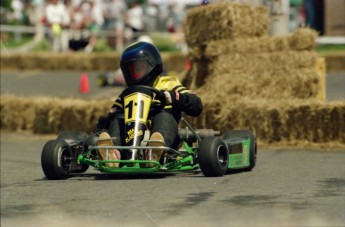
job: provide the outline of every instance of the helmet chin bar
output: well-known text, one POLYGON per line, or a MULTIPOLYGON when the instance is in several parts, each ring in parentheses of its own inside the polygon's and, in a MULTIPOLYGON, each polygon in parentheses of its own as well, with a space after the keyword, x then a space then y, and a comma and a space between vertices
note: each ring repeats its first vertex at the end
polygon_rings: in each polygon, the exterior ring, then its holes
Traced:
POLYGON ((127 81, 127 80, 125 76, 126 85, 129 87, 130 86, 138 85, 153 86, 154 83, 157 78, 162 72, 163 71, 162 68, 163 68, 162 65, 156 65, 156 67, 151 70, 142 80, 134 81, 136 82, 131 83, 127 81))

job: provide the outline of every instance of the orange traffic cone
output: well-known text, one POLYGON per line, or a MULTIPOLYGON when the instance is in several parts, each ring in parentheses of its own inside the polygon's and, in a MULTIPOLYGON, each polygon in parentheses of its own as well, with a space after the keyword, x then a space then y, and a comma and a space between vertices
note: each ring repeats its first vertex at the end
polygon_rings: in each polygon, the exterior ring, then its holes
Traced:
POLYGON ((81 74, 80 81, 80 92, 84 94, 89 93, 90 91, 88 76, 86 73, 82 73, 84 74, 81 74))
POLYGON ((191 61, 189 57, 186 58, 185 66, 185 70, 189 71, 190 69, 191 71, 192 65, 191 61))

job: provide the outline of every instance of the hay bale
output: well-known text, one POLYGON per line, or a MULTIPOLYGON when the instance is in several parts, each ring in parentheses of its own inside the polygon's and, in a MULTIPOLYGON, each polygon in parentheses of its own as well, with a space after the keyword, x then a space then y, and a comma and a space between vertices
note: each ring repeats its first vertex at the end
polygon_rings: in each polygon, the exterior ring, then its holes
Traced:
POLYGON ((210 41, 226 39, 226 40, 240 38, 259 37, 268 34, 269 24, 269 15, 267 9, 264 7, 247 4, 218 3, 220 4, 212 4, 205 7, 196 7, 187 11, 187 15, 184 24, 184 30, 186 42, 190 47, 197 46, 201 46, 210 41))
POLYGON ((87 101, 75 99, 51 99, 48 105, 42 105, 37 104, 37 116, 35 119, 33 126, 33 133, 58 133, 63 131, 74 130, 80 130, 90 132, 95 130, 95 126, 100 115, 107 113, 110 103, 106 106, 106 101, 99 101, 95 100, 87 101))
POLYGON ((295 99, 287 100, 253 99, 237 97, 231 97, 227 99, 219 99, 203 103, 205 110, 199 118, 188 118, 191 122, 201 128, 212 126, 213 129, 219 130, 223 133, 228 130, 241 129, 252 130, 259 140, 259 141, 270 144, 280 142, 293 142, 299 144, 306 142, 320 143, 336 141, 336 142, 345 143, 345 102, 337 102, 325 103, 314 99, 306 100, 295 99))
POLYGON ((289 36, 289 40, 290 46, 294 48, 296 50, 312 50, 316 45, 316 39, 318 35, 316 31, 312 29, 308 28, 300 28, 295 31, 289 36))
POLYGON ((243 39, 225 40, 227 39, 220 40, 210 41, 205 44, 205 49, 203 54, 200 48, 195 47, 190 51, 191 55, 198 59, 204 56, 207 58, 211 58, 222 55, 235 54, 233 53, 244 54, 248 54, 267 53, 289 51, 312 51, 316 44, 317 33, 313 30, 308 28, 300 28, 292 33, 286 36, 280 36, 274 37, 266 36, 250 38, 243 39))
POLYGON ((35 133, 45 134, 46 133, 58 133, 62 131, 75 130, 93 131, 100 115, 106 114, 112 102, 94 100, 88 101, 73 99, 63 99, 40 97, 32 97, 28 98, 11 96, 7 95, 1 95, 1 129, 12 130, 16 131, 21 130, 29 130, 35 133), (24 111, 18 111, 18 108, 22 109, 24 111))
MULTIPOLYGON (((317 63, 318 56, 315 52, 307 51, 284 51, 286 52, 266 53, 259 53, 235 54, 221 55, 211 61, 208 68, 210 73, 219 74, 228 73, 234 70, 245 70, 249 73, 254 73, 258 75, 266 71, 277 70, 283 70, 288 71, 292 69, 307 68, 315 68, 317 63)), ((285 75, 289 77, 289 74, 285 75)))
POLYGON ((186 55, 179 53, 161 53, 163 64, 164 69, 168 72, 174 71, 175 72, 180 72, 184 70, 185 69, 186 59, 187 59, 186 55))
POLYGON ((223 94, 227 96, 237 94, 254 98, 258 97, 265 98, 269 98, 273 97, 278 98, 318 98, 325 101, 325 71, 319 70, 320 64, 317 56, 314 52, 306 51, 290 51, 288 52, 280 52, 268 54, 267 53, 259 54, 234 54, 222 55, 212 60, 202 59, 195 63, 193 68, 189 75, 189 78, 183 81, 184 84, 194 90, 200 90, 200 94, 207 91, 212 94, 212 98, 225 98, 223 94))
MULTIPOLYGON (((202 21, 201 15, 208 19, 206 11, 199 10, 191 14, 190 25, 189 37, 190 54, 194 61, 193 67, 187 79, 183 82, 197 93, 203 101, 205 110, 201 117, 189 119, 196 125, 201 128, 210 126, 223 132, 233 129, 245 129, 252 130, 259 140, 269 143, 285 141, 300 141, 323 142, 336 141, 345 142, 345 102, 325 103, 325 66, 323 60, 311 51, 315 46, 317 34, 314 30, 307 28, 301 28, 286 37, 267 37, 265 32, 259 36, 240 36, 206 34, 209 27, 213 28, 212 23, 203 30, 195 25, 198 20, 202 21)), ((218 13, 226 13, 227 9, 223 7, 218 13)), ((226 21, 226 19, 217 17, 218 21, 226 21)), ((240 24, 241 19, 237 18, 235 23, 240 24)))
POLYGON ((12 55, 1 54, 1 60, 2 70, 45 70, 49 71, 54 70, 116 70, 119 66, 119 55, 111 53, 96 53, 92 54, 74 53, 73 54, 67 53, 32 53, 28 54, 10 54, 12 55))
POLYGON ((35 118, 35 111, 31 103, 27 102, 27 99, 23 98, 16 98, 13 96, 6 95, 2 95, 1 98, 0 108, 1 116, 1 124, 0 124, 2 129, 7 129, 16 131, 19 130, 31 130, 32 128, 33 122, 35 118))
POLYGON ((289 71, 277 69, 268 70, 259 74, 249 73, 244 70, 235 70, 231 72, 222 74, 210 74, 208 78, 204 80, 204 84, 197 89, 193 88, 194 91, 201 96, 207 95, 209 99, 225 99, 230 96, 237 95, 244 96, 250 98, 272 98, 277 99, 296 98, 305 99, 318 97, 320 90, 320 77, 315 70, 306 68, 302 69, 290 69, 289 71))
POLYGON ((318 93, 316 97, 317 99, 325 101, 326 99, 326 63, 324 58, 320 57, 319 57, 316 62, 316 66, 315 68, 316 72, 319 77, 319 81, 318 86, 319 84, 318 93))
MULTIPOLYGON (((61 70, 67 70, 104 71, 118 70, 119 66, 120 55, 116 53, 94 53, 90 54, 78 53, 69 54, 61 53, 29 53, 24 54, 0 54, 1 66, 1 70, 44 70, 48 71, 61 70)), ((184 70, 186 55, 181 53, 162 53, 162 57, 166 70, 180 71, 184 70)))
POLYGON ((334 53, 323 53, 322 56, 326 59, 327 71, 330 72, 341 72, 345 71, 345 51, 340 51, 342 52, 334 53))
MULTIPOLYGON (((237 129, 245 129, 252 130, 259 140, 266 143, 275 143, 285 141, 291 141, 297 144, 307 141, 316 143, 329 142, 336 142, 345 143, 345 102, 336 102, 326 103, 312 99, 308 100, 294 99, 277 100, 275 99, 255 99, 246 97, 232 96, 225 98, 211 99, 205 94, 202 98, 204 105, 204 110, 200 117, 196 118, 188 117, 188 120, 197 128, 211 128, 219 130, 223 133, 228 130, 237 129)), ((11 96, 1 96, 2 101, 0 106, 1 114, 1 129, 10 130, 30 130, 36 133, 44 134, 59 133, 63 131, 74 130, 79 130, 90 132, 94 130, 99 116, 106 114, 111 103, 107 101, 91 100, 61 99, 40 97, 22 98, 11 96), (25 106, 25 111, 16 111, 19 109, 23 109, 25 106)))

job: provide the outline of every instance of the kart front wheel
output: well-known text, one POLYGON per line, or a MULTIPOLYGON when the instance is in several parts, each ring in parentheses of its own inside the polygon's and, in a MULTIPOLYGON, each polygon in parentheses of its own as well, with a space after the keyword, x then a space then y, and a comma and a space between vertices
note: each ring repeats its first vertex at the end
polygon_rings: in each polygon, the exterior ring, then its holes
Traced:
POLYGON ((71 149, 67 143, 63 140, 49 140, 45 145, 42 151, 41 158, 41 165, 44 173, 47 178, 51 180, 57 180, 66 179, 70 176, 70 172, 72 161, 72 153, 71 149))
POLYGON ((228 151, 227 147, 224 143, 220 137, 207 137, 202 140, 200 147, 198 155, 199 163, 200 168, 203 174, 207 177, 218 177, 222 176, 227 172, 228 164, 228 151))
MULTIPOLYGON (((58 135, 57 140, 79 140, 84 141, 88 138, 88 134, 86 132, 80 131, 65 131, 67 132, 63 132, 58 135)), ((89 168, 89 165, 87 165, 83 163, 80 163, 81 166, 77 166, 80 167, 73 171, 73 173, 82 173, 86 172, 89 168)), ((76 154, 75 156, 77 156, 76 154)))

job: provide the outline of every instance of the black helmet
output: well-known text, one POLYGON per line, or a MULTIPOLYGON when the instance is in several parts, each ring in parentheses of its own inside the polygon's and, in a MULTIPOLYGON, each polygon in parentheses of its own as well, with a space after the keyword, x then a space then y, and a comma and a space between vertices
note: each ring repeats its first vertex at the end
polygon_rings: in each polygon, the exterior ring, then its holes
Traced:
POLYGON ((127 86, 136 85, 152 85, 156 78, 162 73, 163 69, 162 59, 158 50, 155 46, 150 43, 144 42, 136 42, 125 49, 121 56, 120 65, 124 78, 126 82, 127 86))

